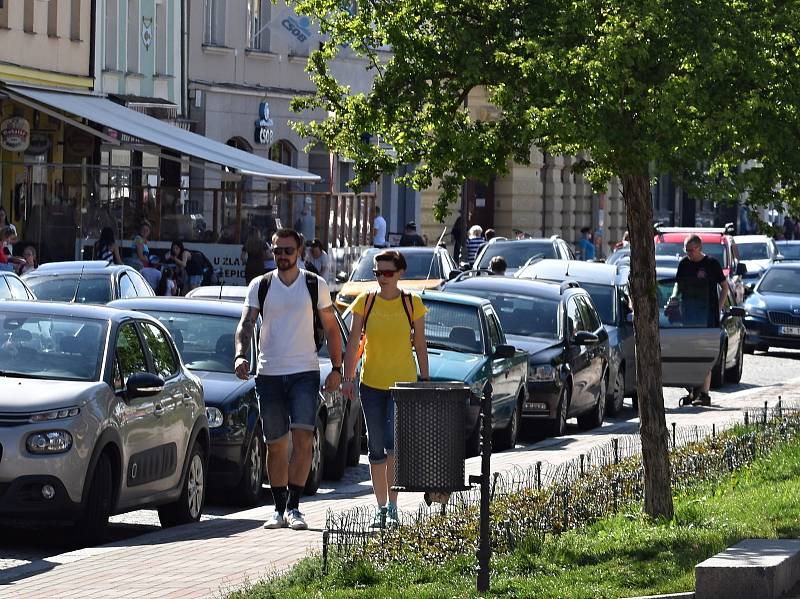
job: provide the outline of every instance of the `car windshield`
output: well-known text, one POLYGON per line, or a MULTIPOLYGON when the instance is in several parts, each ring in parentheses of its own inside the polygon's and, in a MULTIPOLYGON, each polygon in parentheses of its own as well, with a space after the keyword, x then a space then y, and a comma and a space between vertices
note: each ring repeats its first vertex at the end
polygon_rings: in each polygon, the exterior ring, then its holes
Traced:
POLYGON ((765 273, 758 287, 758 291, 762 293, 768 293, 789 294, 796 295, 800 294, 800 269, 772 268, 765 273))
POLYGON ((671 328, 701 328, 716 327, 717 306, 711 306, 711 298, 707 279, 688 278, 658 280, 658 291, 659 327, 664 329, 671 328))
MULTIPOLYGON (((239 321, 239 317, 177 312, 155 311, 146 312, 155 317, 168 329, 185 364, 190 370, 231 373, 235 351, 234 344, 234 336, 239 321)), ((250 363, 254 364, 251 356, 250 363)))
POLYGON ((791 261, 800 260, 800 243, 777 243, 778 247, 779 253, 783 256, 784 260, 791 261))
POLYGON ((109 276, 83 276, 76 275, 38 276, 27 278, 26 282, 39 300, 72 302, 92 304, 104 304, 112 301, 111 280, 109 276))
POLYGON ((581 286, 589 293, 591 297, 603 324, 616 326, 618 324, 616 318, 616 291, 614 286, 597 284, 585 283, 581 282, 581 286))
POLYGON ((495 256, 502 256, 505 260, 509 269, 516 269, 521 267, 532 257, 540 254, 543 259, 553 259, 558 258, 552 242, 548 241, 543 241, 540 243, 519 243, 515 242, 499 243, 494 243, 487 246, 478 263, 475 267, 480 268, 488 269, 491 261, 495 256))
POLYGON ((108 327, 105 321, 80 318, 72 316, 34 315, 23 315, 12 312, 0 313, 0 376, 15 376, 27 378, 81 381, 99 381, 101 372, 108 327))
POLYGON ((503 331, 507 334, 548 339, 561 339, 561 333, 559 323, 559 302, 552 300, 526 295, 500 292, 483 289, 453 289, 454 292, 485 298, 491 302, 501 322, 503 331))
MULTIPOLYGON (((656 255, 660 255, 682 257, 686 255, 684 251, 684 246, 683 242, 661 242, 656 244, 655 251, 656 255)), ((704 243, 702 247, 703 253, 716 259, 724 269, 728 267, 726 259, 725 247, 719 243, 704 243)))
POLYGON ((484 354, 484 343, 478 307, 422 298, 429 312, 425 315, 425 334, 428 347, 448 349, 461 352, 484 354))
MULTIPOLYGON (((441 279, 442 277, 439 260, 434 260, 435 255, 433 249, 429 251, 419 251, 403 253, 401 248, 398 250, 404 255, 407 265, 406 271, 402 277, 402 280, 414 280, 441 279), (433 259, 433 267, 430 266, 433 259), (430 277, 428 275, 430 269, 430 277)), ((379 252, 369 252, 360 259, 355 269, 351 278, 352 281, 372 281, 376 279, 373 272, 374 266, 373 257, 379 252)))
POLYGON ((739 255, 741 260, 766 260, 770 258, 767 243, 761 242, 757 243, 745 243, 737 244, 739 255))

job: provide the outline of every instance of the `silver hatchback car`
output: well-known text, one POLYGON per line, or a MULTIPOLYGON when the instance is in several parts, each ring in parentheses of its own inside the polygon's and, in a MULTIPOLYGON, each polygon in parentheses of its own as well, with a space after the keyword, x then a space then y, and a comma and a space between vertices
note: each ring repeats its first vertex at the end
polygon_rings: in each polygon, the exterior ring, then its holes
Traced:
POLYGON ((110 515, 145 507, 157 507, 163 527, 200 520, 203 506, 210 443, 201 382, 182 363, 171 337, 159 322, 143 313, 72 304, 4 301, 0 315, 0 519, 72 521, 87 542, 101 541, 110 515))

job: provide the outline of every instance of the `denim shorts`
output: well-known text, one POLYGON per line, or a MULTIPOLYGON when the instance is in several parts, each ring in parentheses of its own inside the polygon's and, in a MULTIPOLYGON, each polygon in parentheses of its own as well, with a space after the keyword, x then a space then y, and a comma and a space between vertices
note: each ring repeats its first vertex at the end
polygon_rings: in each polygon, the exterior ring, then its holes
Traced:
POLYGON ((368 444, 368 459, 371 464, 380 464, 385 462, 388 454, 394 454, 394 423, 395 419, 393 399, 389 390, 380 390, 361 384, 360 386, 360 397, 366 421, 368 444))
POLYGON ((279 441, 288 434, 290 429, 314 430, 319 403, 320 375, 319 371, 309 371, 285 375, 260 375, 256 377, 256 394, 260 404, 264 433, 267 443, 279 441))

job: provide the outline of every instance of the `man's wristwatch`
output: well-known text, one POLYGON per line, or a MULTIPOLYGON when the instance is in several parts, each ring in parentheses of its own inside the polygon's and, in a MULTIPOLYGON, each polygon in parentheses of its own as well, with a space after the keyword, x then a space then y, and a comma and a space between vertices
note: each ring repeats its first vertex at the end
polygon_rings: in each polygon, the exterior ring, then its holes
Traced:
POLYGON ((234 357, 234 362, 240 358, 247 360, 248 360, 248 356, 247 356, 243 354, 239 354, 235 356, 234 357))

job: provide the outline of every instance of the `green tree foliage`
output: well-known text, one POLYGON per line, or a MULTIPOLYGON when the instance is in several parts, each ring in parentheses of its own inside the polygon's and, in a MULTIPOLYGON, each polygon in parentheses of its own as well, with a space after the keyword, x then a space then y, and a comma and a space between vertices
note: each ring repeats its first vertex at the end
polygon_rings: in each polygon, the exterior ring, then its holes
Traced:
POLYGON ((615 175, 622 181, 633 252, 631 279, 638 353, 639 393, 646 476, 651 493, 645 504, 650 515, 672 515, 660 369, 649 192, 651 177, 668 171, 696 196, 727 200, 748 189, 750 205, 780 200, 797 205, 800 164, 800 1, 741 0, 357 0, 356 5, 340 0, 297 0, 296 9, 317 19, 328 41, 308 60, 317 95, 295 100, 295 109, 323 108, 331 117, 297 127, 300 133, 324 141, 331 150, 355 159, 355 188, 366 186, 382 172, 394 172, 400 164, 418 164, 407 182, 421 190, 439 181, 442 193, 434 214, 442 220, 466 178, 488 179, 506 171, 510 160, 527 164, 532 144, 551 154, 575 155, 586 150, 588 158, 576 165, 599 190, 615 175), (336 78, 332 60, 343 51, 362 55, 375 78, 367 93, 354 93, 336 78), (471 91, 482 87, 500 114, 489 122, 471 119, 466 106, 471 91))

